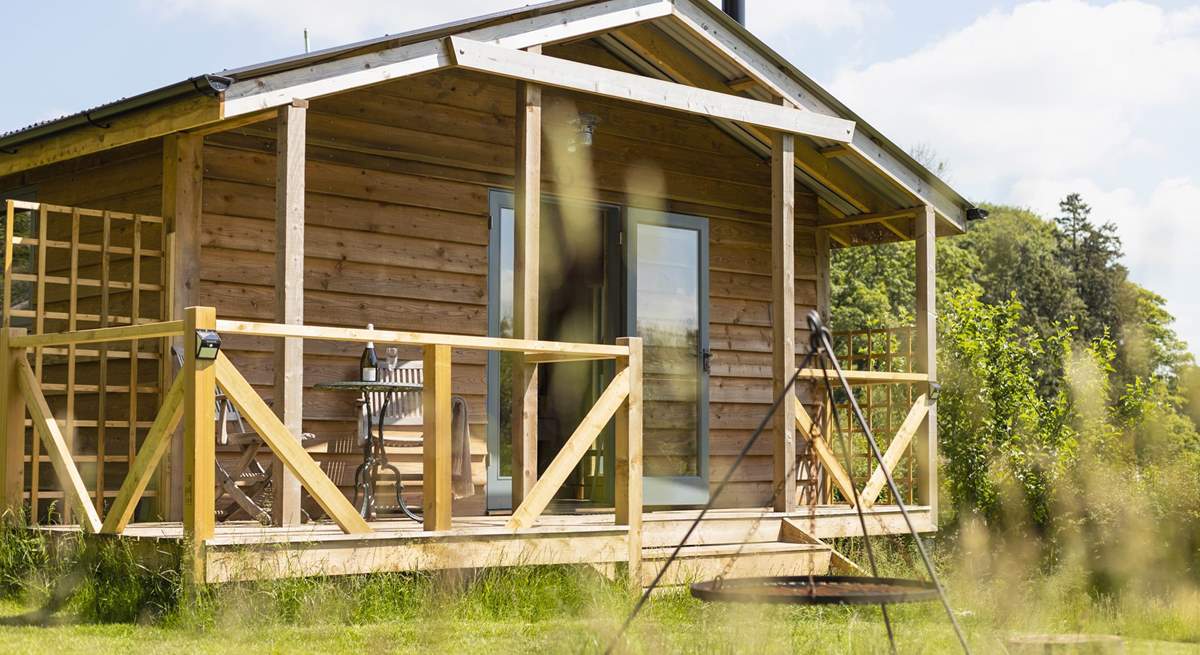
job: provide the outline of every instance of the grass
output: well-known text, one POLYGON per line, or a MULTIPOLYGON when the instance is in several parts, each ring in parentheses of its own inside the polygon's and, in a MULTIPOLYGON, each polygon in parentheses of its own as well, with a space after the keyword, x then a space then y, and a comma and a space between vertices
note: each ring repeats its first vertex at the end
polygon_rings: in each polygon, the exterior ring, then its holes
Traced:
MULTIPOLYGON (((57 578, 74 571, 83 581, 59 616, 67 622, 47 627, 0 627, 0 651, 7 653, 224 653, 235 649, 259 653, 468 652, 595 653, 603 650, 635 600, 629 590, 580 567, 544 567, 486 571, 467 578, 460 574, 396 574, 227 585, 182 602, 177 580, 143 569, 118 545, 51 555, 45 543, 19 530, 0 537, 0 615, 14 616, 46 601, 57 578)), ((950 570, 947 581, 954 605, 976 653, 1002 652, 1005 638, 1015 632, 1086 632, 1125 635, 1127 653, 1200 653, 1200 591, 1190 589, 1159 596, 1094 597, 1077 576, 1063 571, 1041 578, 976 580, 965 568, 950 570)), ((886 653, 888 647, 878 608, 802 607, 704 604, 679 591, 656 595, 629 633, 626 653, 886 653)), ((938 604, 892 606, 891 611, 900 653, 956 652, 956 641, 938 604)), ((890 573, 905 573, 909 564, 895 547, 882 557, 890 573)))

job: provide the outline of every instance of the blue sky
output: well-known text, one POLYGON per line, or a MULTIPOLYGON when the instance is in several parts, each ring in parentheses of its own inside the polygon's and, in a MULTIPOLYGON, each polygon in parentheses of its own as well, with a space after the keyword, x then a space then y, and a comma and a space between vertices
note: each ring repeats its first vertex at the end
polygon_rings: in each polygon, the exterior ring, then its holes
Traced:
MULTIPOLYGON (((927 146, 949 163, 949 181, 971 200, 1012 203, 1053 215, 1058 199, 1072 191, 1082 192, 1100 219, 1115 221, 1124 240, 1133 278, 1167 297, 1181 334, 1200 349, 1200 259, 1192 251, 1200 241, 1200 157, 1200 120, 1200 2, 1129 0, 1094 2, 1074 0, 932 2, 927 0, 747 0, 750 28, 903 147, 927 146)), ((6 75, 5 101, 0 104, 0 130, 11 129, 200 74, 302 52, 302 30, 309 28, 314 49, 526 4, 520 0, 442 0, 436 3, 305 0, 113 0, 102 2, 45 1, 40 3, 4 2, 0 12, 2 24, 35 27, 8 31, 6 75), (52 48, 45 36, 53 28, 52 48)))

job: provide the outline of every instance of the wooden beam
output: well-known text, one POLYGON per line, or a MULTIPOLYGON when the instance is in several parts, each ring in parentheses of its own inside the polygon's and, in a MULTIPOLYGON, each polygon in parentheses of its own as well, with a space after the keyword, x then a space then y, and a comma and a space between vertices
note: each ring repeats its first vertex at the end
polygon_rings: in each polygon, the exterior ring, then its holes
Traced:
MULTIPOLYGON (((936 256, 936 216, 933 206, 927 206, 915 219, 916 245, 916 345, 914 352, 916 359, 916 370, 926 375, 930 385, 937 383, 937 363, 936 256)), ((930 507, 935 528, 937 524, 938 492, 937 462, 938 458, 937 415, 936 399, 930 406, 923 427, 918 433, 916 451, 918 470, 918 483, 917 498, 920 503, 930 507)))
POLYGON ((246 421, 256 431, 263 441, 288 467, 332 520, 347 534, 363 534, 371 532, 370 528, 344 495, 294 437, 225 355, 220 352, 215 362, 216 378, 218 383, 246 421))
MULTIPOLYGON (((306 131, 307 101, 297 100, 279 110, 276 124, 275 281, 275 321, 281 324, 303 325, 304 321, 304 252, 306 131)), ((303 419, 303 339, 285 338, 275 341, 274 372, 274 410, 298 443, 301 438, 303 419)), ((273 488, 272 523, 278 527, 301 524, 301 502, 300 483, 277 456, 273 462, 272 483, 273 488)))
POLYGON ((141 339, 159 338, 180 335, 184 329, 184 321, 166 321, 136 325, 89 329, 45 334, 12 336, 10 347, 31 348, 71 345, 75 346, 141 339))
POLYGON ((830 233, 827 229, 817 229, 814 236, 815 240, 817 279, 817 309, 823 321, 828 324, 831 318, 831 256, 830 233))
POLYGON ((95 535, 101 527, 99 516, 73 459, 66 440, 39 387, 37 378, 26 357, 17 357, 19 385, 35 429, 40 433, 56 475, 63 489, 64 499, 79 516, 82 529, 95 535))
MULTIPOLYGON (((449 65, 443 38, 455 32, 453 27, 434 38, 310 65, 305 67, 235 82, 224 94, 225 117, 232 117, 283 105, 295 98, 314 98, 441 69, 449 65)), ((672 0, 608 0, 557 11, 532 13, 528 17, 503 21, 490 21, 480 27, 461 32, 461 36, 510 48, 523 48, 569 41, 621 27, 670 15, 672 10, 672 0)))
MULTIPOLYGON (((915 373, 880 371, 843 370, 843 372, 847 380, 852 384, 870 384, 923 383, 929 382, 929 376, 924 373, 915 373)), ((798 372, 801 380, 822 380, 827 376, 833 380, 837 380, 837 372, 831 369, 824 370, 808 368, 798 372)))
MULTIPOLYGON (((181 320, 187 307, 199 305, 201 222, 203 203, 203 137, 192 134, 177 133, 167 135, 163 142, 162 218, 168 251, 164 265, 168 266, 167 318, 181 320)), ((156 498, 158 514, 172 520, 182 520, 183 506, 184 462, 183 431, 177 430, 159 473, 159 494, 156 498)), ((175 375, 173 366, 164 366, 164 385, 175 375)), ((184 340, 182 335, 170 339, 172 346, 183 350, 184 340)))
POLYGON ((927 415, 929 410, 928 396, 923 394, 917 398, 915 403, 905 418, 892 441, 883 455, 883 462, 877 465, 860 495, 860 501, 865 509, 872 506, 886 484, 885 468, 888 473, 893 472, 912 440, 919 427, 927 415))
POLYGON ((215 534, 215 470, 216 458, 215 407, 216 369, 213 360, 200 360, 196 358, 197 344, 196 330, 216 328, 216 316, 213 307, 186 307, 184 314, 184 365, 180 375, 184 377, 184 420, 183 505, 183 533, 188 544, 184 564, 185 577, 193 583, 204 582, 204 543, 215 534))
POLYGON ((628 371, 629 388, 623 412, 618 412, 616 421, 614 489, 615 493, 615 524, 628 526, 628 573, 630 580, 641 581, 643 489, 643 349, 642 339, 637 337, 623 337, 616 340, 619 345, 626 345, 630 351, 629 356, 617 359, 616 372, 628 371))
POLYGON ((85 125, 16 146, 13 154, 0 153, 0 177, 57 162, 72 159, 141 141, 157 138, 179 131, 221 120, 221 101, 215 97, 195 95, 126 113, 105 121, 108 127, 85 125))
POLYGON ((817 149, 822 156, 829 158, 835 158, 849 156, 853 154, 845 144, 834 144, 817 149))
POLYGON ((452 382, 451 361, 451 350, 448 346, 438 345, 424 348, 423 433, 423 508, 424 528, 428 531, 441 531, 450 530, 452 526, 452 468, 451 464, 452 416, 451 389, 452 382))
POLYGON ((368 342, 421 346, 430 345, 445 345, 455 348, 525 353, 530 352, 584 355, 610 359, 628 355, 628 348, 615 345, 576 343, 488 337, 435 333, 353 328, 313 325, 296 326, 246 321, 218 320, 218 330, 223 334, 242 334, 261 337, 299 337, 309 340, 368 342))
MULTIPOLYGON (((772 228, 771 232, 772 278, 771 316, 772 324, 772 380, 773 396, 778 397, 787 388, 796 368, 795 328, 795 203, 794 136, 784 133, 775 133, 772 145, 772 228)), ((773 482, 775 511, 787 512, 796 508, 797 466, 795 436, 795 404, 784 401, 774 416, 773 482)))
POLYGON ((798 429, 806 436, 816 452, 819 459, 835 485, 849 504, 853 505, 856 494, 849 475, 823 435, 815 424, 799 399, 795 400, 795 413, 798 429))
MULTIPOLYGON (((709 66, 690 54, 680 52, 675 40, 657 27, 646 23, 624 28, 612 35, 615 40, 673 81, 717 92, 729 91, 728 82, 709 66)), ((795 145, 796 167, 814 181, 849 206, 859 211, 870 212, 881 206, 882 201, 877 191, 866 185, 855 173, 823 156, 813 147, 797 141, 795 145)), ((769 146, 772 139, 770 133, 754 126, 739 126, 748 137, 769 146)))
POLYGON ((924 211, 924 207, 908 207, 895 210, 850 215, 843 218, 819 223, 820 228, 832 229, 886 222, 891 220, 909 218, 916 216, 924 211))
POLYGON ((559 489, 627 397, 629 391, 630 369, 626 368, 615 376, 549 465, 532 489, 527 493, 524 502, 514 510, 506 526, 514 530, 530 527, 549 504, 559 489))
POLYGON ((132 518, 138 502, 153 476, 157 465, 169 447, 174 433, 183 416, 184 379, 178 375, 165 397, 154 422, 141 445, 117 495, 104 518, 100 532, 106 534, 121 534, 132 518))
POLYGON ((759 86, 756 80, 752 78, 744 76, 729 81, 725 84, 728 88, 736 92, 747 92, 759 86))
MULTIPOLYGON (((519 82, 516 91, 516 161, 514 183, 514 262, 513 285, 514 317, 513 336, 520 339, 537 339, 539 331, 539 304, 542 153, 542 92, 540 86, 519 82)), ((512 507, 519 507, 537 479, 538 364, 515 356, 513 366, 511 423, 512 427, 512 507)))
POLYGON ((25 328, 0 328, 0 399, 0 411, 5 412, 0 422, 0 472, 0 513, 7 513, 10 519, 20 518, 23 509, 25 421, 25 404, 20 388, 20 360, 26 359, 26 349, 10 347, 11 338, 25 334, 25 328))
POLYGON ((450 37, 450 55, 455 65, 463 68, 545 85, 709 117, 729 120, 775 130, 847 143, 853 137, 854 123, 838 118, 765 103, 759 101, 614 70, 489 44, 459 37, 450 37))

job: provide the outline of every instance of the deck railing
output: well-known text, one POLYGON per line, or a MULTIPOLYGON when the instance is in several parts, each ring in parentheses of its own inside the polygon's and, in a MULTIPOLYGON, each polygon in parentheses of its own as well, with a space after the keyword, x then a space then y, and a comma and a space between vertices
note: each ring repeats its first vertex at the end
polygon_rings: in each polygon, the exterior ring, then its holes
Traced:
MULTIPOLYGON (((915 440, 935 401, 929 391, 931 375, 915 371, 915 327, 903 327, 838 331, 833 334, 834 347, 847 379, 884 453, 884 464, 895 479, 907 503, 916 502, 922 481, 915 440)), ((815 381, 824 386, 824 378, 828 375, 840 400, 834 404, 824 401, 815 417, 797 400, 797 427, 802 435, 808 435, 815 456, 826 472, 825 498, 852 504, 855 496, 850 473, 859 484, 858 497, 865 508, 874 505, 884 492, 886 481, 883 469, 875 463, 865 443, 865 438, 852 414, 848 399, 842 396, 835 372, 808 368, 800 373, 801 379, 815 381), (844 453, 841 442, 834 442, 833 417, 835 411, 842 429, 849 435, 850 453, 844 453)), ((817 396, 825 397, 824 389, 817 396)))
POLYGON ((411 332, 219 320, 213 307, 188 307, 184 319, 127 326, 34 335, 15 327, 0 335, 0 353, 5 357, 0 374, 0 405, 5 413, 1 439, 5 456, 4 506, 15 510, 21 506, 21 487, 8 484, 23 465, 26 409, 42 439, 64 491, 65 501, 77 512, 85 532, 121 534, 132 519, 136 505, 147 488, 181 420, 184 424, 184 536, 198 549, 215 533, 216 433, 213 398, 218 385, 266 445, 346 534, 369 533, 372 529, 223 352, 211 360, 197 359, 197 330, 216 330, 219 334, 418 346, 424 351, 423 502, 425 530, 442 531, 451 529, 451 351, 459 349, 521 353, 527 363, 592 360, 615 360, 616 375, 549 466, 525 496, 506 525, 514 531, 533 525, 610 420, 616 419, 616 524, 629 526, 629 556, 631 572, 640 566, 642 495, 642 355, 640 338, 622 338, 614 346, 411 332), (61 428, 29 363, 28 349, 84 345, 159 338, 183 338, 184 366, 171 385, 112 505, 102 518, 91 500, 61 428))

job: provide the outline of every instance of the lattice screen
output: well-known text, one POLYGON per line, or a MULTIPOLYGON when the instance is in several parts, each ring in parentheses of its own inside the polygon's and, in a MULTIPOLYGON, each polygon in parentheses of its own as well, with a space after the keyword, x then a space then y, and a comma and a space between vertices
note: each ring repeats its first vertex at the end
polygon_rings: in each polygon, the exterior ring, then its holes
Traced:
MULTIPOLYGON (((161 217, 7 200, 6 204, 3 327, 27 328, 33 335, 166 320, 170 308, 166 235, 161 217)), ((114 497, 161 401, 165 346, 161 339, 100 344, 95 347, 39 348, 31 350, 31 360, 53 413, 58 420, 77 465, 102 515, 107 502, 114 497)), ((27 429, 25 487, 31 521, 71 521, 61 502, 62 493, 37 434, 27 429)))

